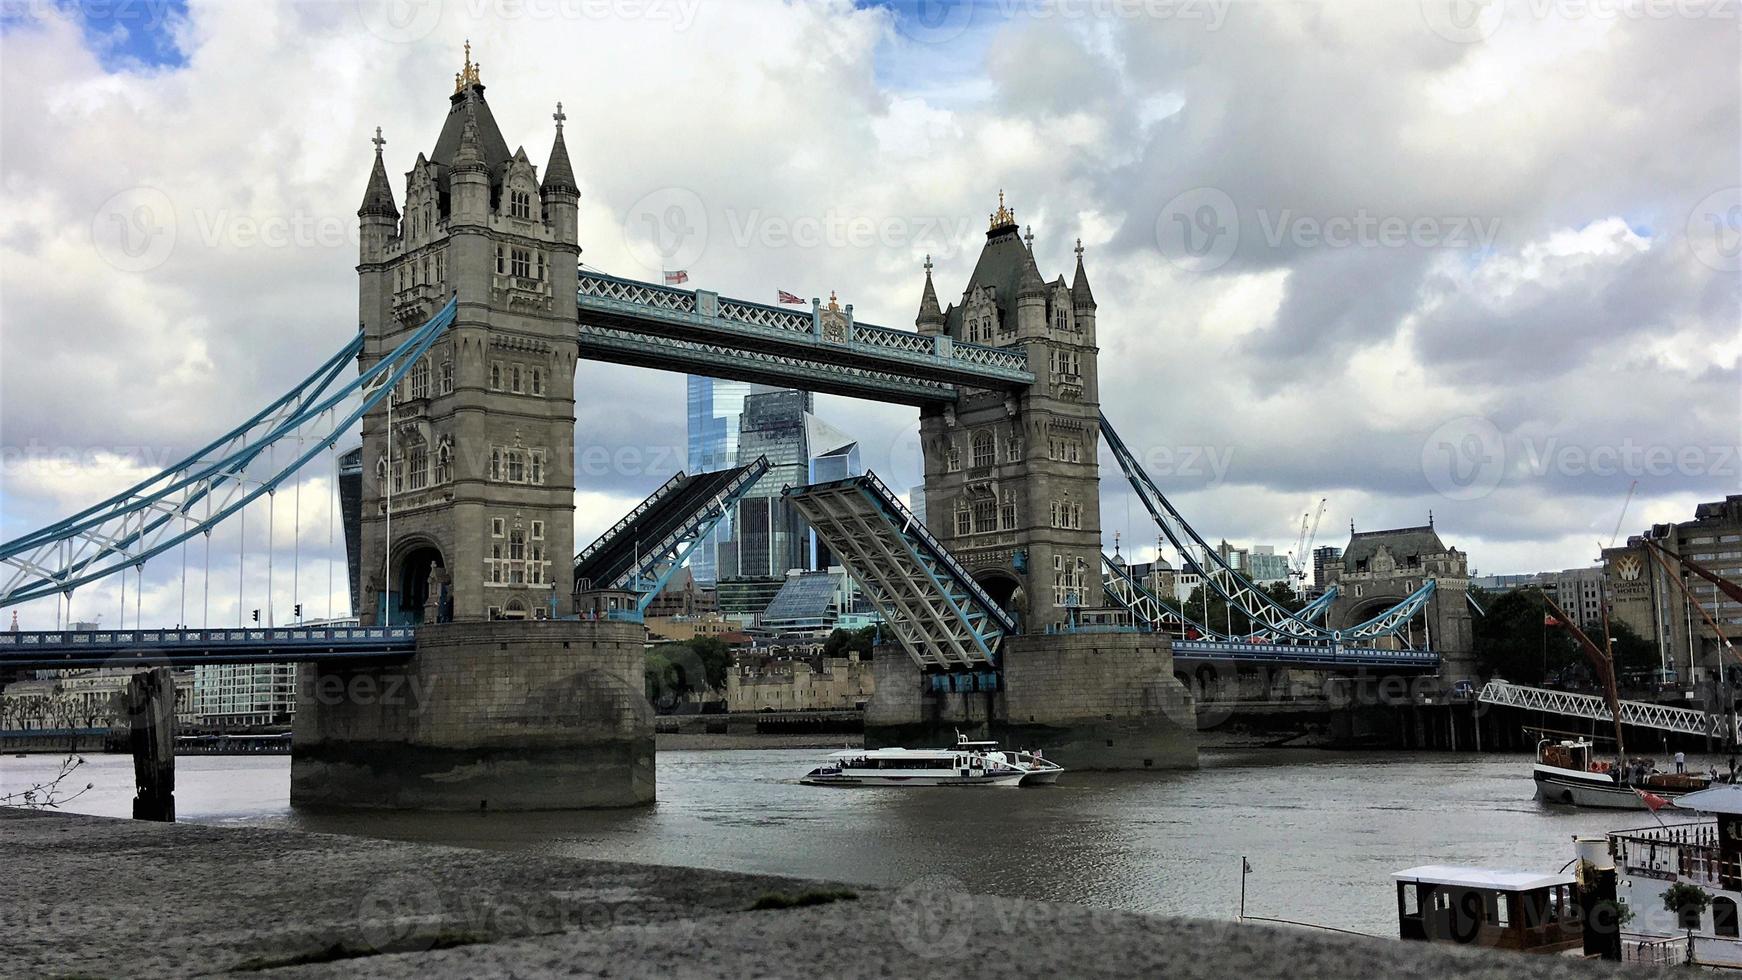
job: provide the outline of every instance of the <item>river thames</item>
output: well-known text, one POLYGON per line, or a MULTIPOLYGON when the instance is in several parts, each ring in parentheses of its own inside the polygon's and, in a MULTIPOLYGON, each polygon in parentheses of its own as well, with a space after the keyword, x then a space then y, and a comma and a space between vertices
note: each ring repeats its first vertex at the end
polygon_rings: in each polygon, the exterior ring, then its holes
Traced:
MULTIPOLYGON (((1420 864, 1466 864, 1553 872, 1572 859, 1572 837, 1653 823, 1645 812, 1583 811, 1541 805, 1532 798, 1529 756, 1233 750, 1205 751, 1198 771, 1161 774, 1068 773, 1056 787, 1013 789, 832 789, 801 786, 796 780, 821 753, 815 750, 661 751, 656 805, 632 810, 521 814, 314 814, 290 809, 288 756, 178 756, 176 806, 182 821, 265 826, 602 859, 796 875, 902 888, 921 879, 1009 897, 1083 903, 1133 911, 1213 918, 1232 918, 1239 904, 1241 856, 1248 857, 1247 913, 1395 936, 1394 871, 1420 864)), ((130 757, 91 755, 70 782, 95 787, 65 808, 74 812, 126 817, 133 789, 130 757)), ((0 758, 0 793, 54 774, 58 757, 0 758)))

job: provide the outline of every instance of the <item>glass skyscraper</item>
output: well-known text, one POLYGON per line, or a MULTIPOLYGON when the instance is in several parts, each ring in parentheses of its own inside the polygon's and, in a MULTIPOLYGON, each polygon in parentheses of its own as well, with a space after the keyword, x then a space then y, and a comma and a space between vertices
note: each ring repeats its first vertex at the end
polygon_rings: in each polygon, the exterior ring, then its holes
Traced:
MULTIPOLYGON (((747 382, 723 380, 690 375, 687 382, 687 472, 694 474, 724 469, 737 464, 740 425, 745 399, 755 393, 780 390, 747 382)), ((713 585, 718 579, 718 547, 731 533, 733 515, 728 515, 710 536, 692 552, 689 563, 694 580, 700 585, 713 585)))

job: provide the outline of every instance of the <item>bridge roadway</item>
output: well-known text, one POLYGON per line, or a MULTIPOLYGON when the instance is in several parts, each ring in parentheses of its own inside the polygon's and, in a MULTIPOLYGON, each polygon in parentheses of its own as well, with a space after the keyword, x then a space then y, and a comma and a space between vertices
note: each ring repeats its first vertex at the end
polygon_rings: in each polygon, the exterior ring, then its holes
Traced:
POLYGON ((198 664, 331 662, 336 661, 387 661, 409 658, 415 651, 415 628, 407 627, 302 627, 235 629, 196 629, 0 632, 0 670, 112 667, 189 666, 198 664))
POLYGON ((958 387, 1021 391, 1035 382, 1024 349, 984 346, 854 321, 849 307, 815 306, 809 311, 722 297, 706 290, 685 290, 581 270, 577 285, 578 325, 582 358, 743 380, 910 405, 956 402, 958 387))

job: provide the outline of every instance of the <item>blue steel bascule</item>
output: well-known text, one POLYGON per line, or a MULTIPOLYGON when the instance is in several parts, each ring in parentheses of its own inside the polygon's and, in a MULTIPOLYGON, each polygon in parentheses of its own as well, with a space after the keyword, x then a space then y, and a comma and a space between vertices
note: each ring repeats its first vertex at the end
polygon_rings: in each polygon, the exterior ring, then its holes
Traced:
MULTIPOLYGON (((562 140, 560 104, 551 163, 541 184, 524 151, 508 154, 468 57, 434 158, 418 157, 401 219, 382 167, 380 138, 363 210, 365 318, 379 334, 354 339, 268 408, 161 474, 82 512, 0 546, 0 608, 55 596, 128 571, 233 519, 361 424, 384 473, 397 430, 451 452, 453 437, 509 429, 518 452, 521 388, 478 383, 489 358, 575 357, 747 380, 921 407, 928 439, 928 499, 934 474, 972 477, 954 526, 934 535, 873 474, 784 492, 879 608, 918 679, 879 657, 878 698, 898 700, 891 732, 921 716, 921 692, 974 692, 993 707, 951 702, 963 720, 1112 767, 1191 764, 1159 741, 1113 744, 1144 725, 1186 724, 1166 636, 1182 658, 1294 666, 1434 670, 1432 649, 1380 649, 1378 640, 1404 637, 1435 591, 1431 577, 1396 606, 1347 629, 1320 624, 1333 595, 1292 613, 1217 557, 1162 493, 1097 408, 1092 304, 1078 247, 1077 283, 1043 283, 1002 201, 963 306, 939 307, 928 271, 917 332, 861 323, 832 296, 803 312, 577 269, 546 268, 546 257, 574 257, 576 187, 562 140), (1062 553, 1098 536, 1098 507, 1055 503, 1048 539, 1042 499, 1023 497, 1048 484, 1092 487, 1097 433, 1184 564, 1254 626, 1250 635, 1216 633, 1111 565, 1088 586, 1062 553), (443 386, 394 423, 389 393, 441 355, 443 386), (1130 618, 1126 625, 1077 631, 1088 591, 1130 618), (1044 720, 1057 693, 1080 688, 1088 722, 1044 720), (985 455, 976 429, 968 459, 956 460, 957 409, 995 437, 985 455), (1008 542, 963 561, 950 544, 980 532, 989 512, 987 540, 1008 542), (1023 552, 1030 531, 1055 557, 1043 570, 1023 552), (572 315, 552 284, 574 290, 572 345, 554 332, 572 315), (1047 615, 1025 623, 1021 602, 1045 589, 1047 615), (1069 433, 1069 458, 1041 450, 1052 431, 1069 433), (1092 677, 1059 674, 1111 661, 1092 677), (353 358, 362 366, 354 381, 338 379, 353 358), (1053 344, 1052 365, 1030 363, 1053 344)), ((479 597, 428 594, 429 622, 369 633, 370 619, 410 582, 394 532, 401 517, 378 481, 363 494, 367 571, 387 567, 356 635, 262 630, 105 632, 101 642, 69 631, 0 634, 0 668, 125 661, 132 650, 168 663, 306 659, 317 674, 347 656, 451 671, 473 654, 509 692, 533 687, 479 597)), ((300 713, 293 799, 321 778, 348 780, 345 792, 364 796, 404 741, 409 766, 465 766, 471 774, 457 790, 397 786, 370 799, 375 806, 475 805, 472 791, 522 806, 551 805, 551 794, 526 790, 510 773, 526 762, 469 730, 498 716, 471 718, 478 698, 426 711, 410 729, 383 714, 300 713)), ((697 542, 768 467, 764 461, 724 474, 679 475, 573 560, 578 589, 629 591, 642 609, 697 542)), ((563 649, 609 649, 634 680, 588 681, 563 711, 618 712, 598 748, 569 718, 535 718, 526 730, 575 757, 607 756, 634 774, 591 801, 632 802, 651 798, 651 726, 621 706, 639 693, 639 633, 621 622, 576 623, 576 606, 552 594, 551 617, 573 625, 532 624, 544 677, 561 679, 563 649)), ((419 518, 430 581, 445 589, 478 580, 448 574, 475 555, 473 514, 517 514, 518 500, 557 521, 574 462, 561 453, 545 465, 538 489, 503 486, 495 466, 428 504, 419 518)), ((563 432, 561 403, 539 418, 563 432)))

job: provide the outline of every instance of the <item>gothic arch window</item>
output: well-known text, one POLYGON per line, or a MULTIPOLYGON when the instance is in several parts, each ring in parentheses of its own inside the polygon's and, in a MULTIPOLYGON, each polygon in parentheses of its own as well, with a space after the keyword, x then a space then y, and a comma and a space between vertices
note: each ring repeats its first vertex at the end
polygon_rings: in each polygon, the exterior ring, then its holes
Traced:
POLYGON ((542 370, 538 368, 532 368, 530 378, 530 392, 534 395, 543 395, 543 385, 542 370))
POLYGON ((546 278, 546 274, 545 257, 542 251, 535 252, 536 260, 536 278, 541 281, 546 278))
POLYGON ((510 532, 509 541, 510 560, 520 561, 526 559, 526 537, 524 529, 516 528, 510 532))
POLYGON ((996 461, 995 435, 989 430, 981 430, 974 434, 972 440, 972 464, 974 468, 992 467, 996 461))
POLYGON ((529 193, 523 189, 513 189, 510 194, 510 213, 512 217, 530 220, 531 214, 529 193))
POLYGON ((496 266, 496 271, 499 275, 507 273, 506 256, 506 250, 504 245, 497 245, 495 250, 496 266))
POLYGON ((410 373, 410 397, 414 399, 427 398, 429 394, 430 370, 427 359, 417 361, 410 373))
POLYGON ((1062 332, 1069 330, 1069 314, 1061 305, 1055 309, 1054 322, 1055 330, 1062 332))
POLYGON ((1012 463, 1019 462, 1022 457, 1022 437, 1018 434, 1012 434, 1005 439, 1006 462, 1012 463))
POLYGON ((1002 491, 1002 499, 1000 513, 1000 526, 1006 530, 1013 530, 1016 526, 1016 503, 1014 490, 1006 489, 1002 491))
POLYGON ((948 448, 946 455, 946 468, 947 472, 958 472, 961 468, 961 455, 958 447, 952 443, 948 448))
POLYGON ((959 536, 964 536, 971 533, 971 518, 970 509, 965 497, 957 499, 954 510, 955 533, 959 536))
POLYGON ((449 482, 452 478, 452 462, 453 450, 451 440, 444 439, 437 451, 436 456, 434 483, 441 484, 449 482))
POLYGON ((492 362, 490 372, 490 386, 492 390, 500 391, 502 388, 502 364, 499 362, 492 362))
POLYGON ((523 382, 522 369, 520 365, 516 364, 510 367, 510 388, 515 393, 523 393, 523 382))
POLYGON ((443 360, 440 373, 440 392, 445 395, 454 392, 454 366, 452 360, 443 360))

